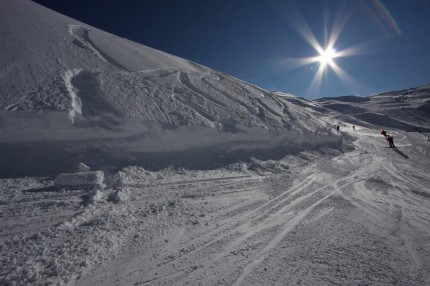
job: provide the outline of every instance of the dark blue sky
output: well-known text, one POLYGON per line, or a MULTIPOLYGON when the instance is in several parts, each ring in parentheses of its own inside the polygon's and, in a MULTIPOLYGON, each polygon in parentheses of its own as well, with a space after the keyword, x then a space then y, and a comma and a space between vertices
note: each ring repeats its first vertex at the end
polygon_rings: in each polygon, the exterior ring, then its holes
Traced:
POLYGON ((357 95, 367 95, 419 86, 430 82, 430 0, 349 0, 344 1, 332 0, 321 1, 317 0, 288 1, 262 0, 120 0, 76 0, 72 1, 36 0, 40 4, 105 31, 190 60, 234 76, 269 90, 280 90, 311 99, 324 96, 357 95), (307 41, 305 30, 311 31, 320 46, 325 50, 330 35, 335 31, 340 31, 334 45, 338 57, 332 60, 342 71, 340 77, 330 65, 319 71, 320 61, 299 67, 300 58, 313 57, 320 55, 307 41), (340 51, 351 48, 347 54, 340 51))

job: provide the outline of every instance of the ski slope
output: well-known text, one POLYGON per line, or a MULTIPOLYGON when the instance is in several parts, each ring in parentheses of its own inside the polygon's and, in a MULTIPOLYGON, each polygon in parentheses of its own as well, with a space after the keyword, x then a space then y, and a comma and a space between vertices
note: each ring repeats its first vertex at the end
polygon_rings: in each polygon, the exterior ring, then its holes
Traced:
POLYGON ((154 172, 137 167, 128 167, 113 176, 110 188, 91 192, 81 190, 61 192, 50 189, 50 179, 33 178, 17 179, 2 179, 2 236, 11 238, 2 242, 2 281, 7 285, 17 282, 24 284, 64 283, 74 285, 182 285, 189 284, 218 285, 332 285, 336 284, 427 285, 430 281, 430 248, 428 244, 430 234, 429 145, 418 133, 409 133, 399 130, 392 132, 400 149, 388 149, 378 130, 357 126, 357 130, 348 129, 341 133, 349 142, 342 153, 332 149, 305 152, 278 160, 244 162, 206 171, 178 169, 166 169, 154 172))
POLYGON ((0 285, 425 285, 430 285, 430 142, 427 137, 430 130, 430 86, 366 97, 349 96, 311 101, 283 92, 270 92, 220 72, 101 31, 26 0, 0 1, 0 180, 0 285), (62 175, 63 181, 76 180, 97 185, 93 188, 81 186, 58 187, 55 178, 59 173, 76 171, 77 163, 86 163, 94 172, 62 175), (381 129, 387 130, 399 148, 390 149, 380 133, 381 129))
POLYGON ((392 128, 399 129, 410 132, 421 130, 421 131, 430 132, 430 103, 429 99, 430 85, 424 85, 424 86, 398 91, 384 93, 368 97, 347 96, 336 98, 323 98, 315 100, 324 107, 338 112, 337 118, 351 122, 367 126, 383 126, 387 128, 392 128))
MULTIPOLYGON (((245 178, 221 178, 208 185, 206 181, 193 180, 180 200, 191 206, 192 213, 183 225, 171 224, 156 242, 156 247, 140 253, 133 249, 133 255, 109 264, 86 279, 84 285, 113 283, 145 285, 184 284, 188 283, 210 285, 291 285, 376 284, 425 285, 429 283, 429 253, 428 240, 430 233, 429 213, 430 200, 428 167, 430 162, 428 154, 423 158, 420 147, 424 142, 407 134, 399 132, 395 134, 400 144, 410 144, 409 150, 384 150, 382 139, 371 135, 377 131, 364 129, 350 134, 355 140, 353 144, 354 150, 339 156, 306 154, 304 160, 288 171, 279 172, 276 167, 258 166, 263 169, 257 177, 252 172, 245 178), (118 268, 123 271, 115 273, 118 268)), ((173 183, 168 188, 176 193, 182 184, 173 183)))

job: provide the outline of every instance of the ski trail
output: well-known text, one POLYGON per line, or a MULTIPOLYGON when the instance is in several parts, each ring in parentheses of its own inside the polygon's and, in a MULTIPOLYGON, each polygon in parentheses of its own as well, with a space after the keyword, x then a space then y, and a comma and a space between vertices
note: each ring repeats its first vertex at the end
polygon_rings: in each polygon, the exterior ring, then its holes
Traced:
POLYGON ((236 222, 228 222, 220 228, 217 228, 212 231, 208 232, 204 235, 183 245, 186 247, 192 244, 197 244, 201 241, 205 241, 207 238, 212 236, 216 233, 225 233, 222 235, 217 235, 205 242, 200 247, 195 249, 193 252, 197 251, 209 246, 214 242, 222 239, 230 235, 242 226, 242 227, 248 224, 251 220, 255 220, 264 216, 274 208, 278 206, 292 195, 293 195, 301 191, 311 185, 315 179, 313 176, 311 179, 307 178, 297 185, 278 196, 272 199, 258 207, 236 219, 236 222), (267 208, 270 207, 262 213, 264 214, 258 213, 262 210, 267 208), (226 233, 224 232, 232 227, 234 228, 226 233))
MULTIPOLYGON (((279 209, 269 217, 255 224, 249 221, 248 225, 243 225, 241 229, 243 234, 242 236, 229 243, 224 251, 211 260, 211 265, 218 261, 227 255, 233 250, 258 233, 269 229, 274 226, 271 222, 274 218, 281 216, 289 211, 293 212, 294 207, 304 200, 307 199, 316 194, 330 188, 335 188, 329 194, 318 200, 310 206, 302 210, 298 210, 297 213, 294 213, 293 218, 282 226, 283 230, 276 235, 274 239, 267 243, 265 247, 254 257, 259 257, 245 268, 247 270, 249 265, 249 271, 244 273, 250 273, 254 267, 258 265, 269 253, 273 249, 278 245, 285 236, 307 216, 314 210, 314 208, 336 193, 341 195, 340 191, 344 188, 357 182, 353 180, 348 181, 339 187, 336 187, 338 183, 345 179, 339 179, 333 183, 317 189, 308 194, 301 196, 295 200, 279 209), (253 232, 248 230, 253 229, 253 232)), ((260 219, 266 214, 262 214, 260 218, 254 219, 256 220, 260 219)), ((279 222, 275 221, 275 225, 279 225, 279 222)), ((240 281, 234 284, 237 285, 240 281)), ((246 276, 248 274, 242 274, 246 276)))
POLYGON ((321 179, 321 177, 311 175, 311 178, 307 177, 299 184, 273 199, 267 202, 256 209, 244 215, 240 216, 240 223, 236 224, 231 229, 229 224, 224 226, 221 235, 217 235, 202 245, 170 262, 161 266, 166 266, 171 263, 176 262, 180 259, 196 255, 199 252, 217 243, 227 239, 222 251, 212 258, 210 262, 196 272, 199 273, 211 268, 215 264, 227 256, 246 241, 259 234, 265 232, 274 227, 281 226, 283 230, 274 239, 267 242, 267 246, 257 256, 268 254, 269 250, 274 248, 281 240, 317 206, 336 192, 350 184, 355 183, 357 177, 353 174, 349 178, 343 178, 335 181, 331 184, 325 185, 307 194, 302 195, 289 202, 285 202, 291 198, 310 187, 317 178, 321 179), (290 211, 294 213, 293 208, 303 201, 330 188, 334 189, 329 194, 318 200, 312 205, 306 209, 297 211, 293 219, 284 223, 285 218, 280 221, 276 217, 281 217, 290 211), (348 182, 337 188, 338 183, 345 181, 348 182), (237 232, 241 234, 232 240, 228 237, 237 236, 237 232), (273 213, 267 217, 270 212, 273 213))
POLYGON ((269 253, 271 251, 284 239, 286 235, 296 227, 315 207, 331 196, 339 190, 333 190, 330 194, 326 196, 295 216, 292 220, 285 224, 283 230, 260 251, 256 255, 253 261, 244 268, 242 273, 233 285, 240 285, 243 281, 243 279, 247 277, 253 270, 256 267, 263 262, 266 257, 269 253))
MULTIPOLYGON (((357 202, 349 197, 344 195, 342 191, 345 188, 350 185, 356 185, 360 182, 367 179, 367 175, 366 172, 362 172, 363 178, 358 180, 357 179, 353 180, 347 178, 341 181, 347 181, 347 183, 341 186, 319 201, 316 202, 308 208, 298 213, 294 217, 289 223, 285 224, 283 230, 271 241, 262 249, 258 253, 255 257, 253 261, 244 268, 242 273, 233 285, 240 285, 249 274, 253 272, 256 267, 265 260, 270 251, 274 249, 288 233, 318 205, 336 192, 359 208, 366 209, 363 205, 357 204, 357 202)), ((374 170, 376 166, 380 167, 380 162, 377 160, 372 160, 372 164, 375 167, 371 167, 370 170, 374 170)), ((418 265, 419 262, 414 256, 414 260, 418 265)), ((411 244, 407 248, 412 249, 411 244)), ((358 188, 353 187, 354 191, 358 188)), ((304 195, 301 199, 305 199, 304 195)), ((336 186, 336 183, 332 184, 336 186)), ((410 244, 410 241, 406 242, 410 244)))
MULTIPOLYGON (((152 246, 129 259, 127 272, 119 275, 124 284, 147 285, 175 284, 224 285, 272 284, 293 283, 290 277, 305 277, 307 285, 312 281, 318 285, 330 280, 335 284, 347 284, 355 277, 361 281, 380 283, 397 280, 403 283, 409 279, 418 282, 412 285, 427 285, 423 281, 428 281, 426 271, 430 263, 423 253, 422 245, 430 233, 428 206, 425 187, 430 178, 423 170, 410 168, 405 160, 388 152, 381 152, 384 142, 367 135, 357 135, 355 150, 308 165, 294 177, 271 174, 261 178, 234 176, 180 181, 176 179, 127 185, 136 190, 147 187, 162 193, 185 189, 190 195, 182 198, 187 209, 207 203, 202 209, 210 210, 206 215, 209 219, 206 225, 181 225, 181 237, 174 240, 174 246, 163 243, 164 239, 157 240, 158 249, 152 246), (336 265, 337 260, 347 265, 336 265), (287 181, 289 188, 282 188, 287 181), (375 272, 368 272, 373 269, 382 269, 375 272), (145 266, 131 267, 140 263, 145 266), (273 188, 265 193, 264 188, 273 188), (342 276, 331 276, 338 272, 342 276), (420 178, 415 183, 414 176, 420 178)), ((129 203, 136 208, 140 207, 138 201, 129 203)), ((160 215, 157 220, 165 219, 160 215)))
MULTIPOLYGON (((258 220, 272 210, 277 207, 287 199, 294 194, 296 194, 305 189, 314 182, 315 177, 307 178, 280 195, 272 199, 251 211, 239 216, 234 222, 230 221, 204 234, 193 240, 181 245, 181 247, 186 248, 190 247, 194 245, 199 245, 198 247, 194 247, 191 251, 179 256, 175 259, 166 263, 158 265, 160 267, 165 267, 173 263, 177 263, 179 260, 194 256, 199 252, 233 235, 239 230, 242 234, 245 230, 249 230, 253 220, 258 220), (260 210, 263 210, 269 206, 270 206, 267 210, 260 214, 260 210)), ((224 251, 211 260, 210 266, 227 255, 233 249, 243 241, 252 236, 255 235, 255 232, 245 232, 245 235, 243 235, 237 239, 224 251)), ((149 278, 150 281, 154 281, 165 278, 164 276, 154 275, 158 277, 149 278)), ((204 271, 208 266, 203 269, 204 271)))

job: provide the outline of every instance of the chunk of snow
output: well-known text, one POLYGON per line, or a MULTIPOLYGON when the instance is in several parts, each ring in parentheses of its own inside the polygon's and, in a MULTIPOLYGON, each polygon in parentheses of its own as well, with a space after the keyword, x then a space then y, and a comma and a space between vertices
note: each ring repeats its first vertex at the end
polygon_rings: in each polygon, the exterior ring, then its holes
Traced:
POLYGON ((86 172, 91 171, 91 168, 90 167, 83 163, 79 163, 78 167, 78 171, 81 172, 86 172))
POLYGON ((65 188, 74 188, 76 187, 88 189, 104 188, 104 171, 86 171, 88 172, 64 173, 60 173, 56 178, 54 182, 54 187, 65 188))

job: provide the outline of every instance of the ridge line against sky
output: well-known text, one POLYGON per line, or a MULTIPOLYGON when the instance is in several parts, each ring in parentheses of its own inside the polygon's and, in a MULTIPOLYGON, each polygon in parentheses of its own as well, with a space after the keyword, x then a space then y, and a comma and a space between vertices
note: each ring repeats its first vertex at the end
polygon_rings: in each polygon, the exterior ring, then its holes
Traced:
POLYGON ((340 0, 321 1, 311 0, 298 1, 214 0, 201 1, 193 0, 176 1, 172 0, 124 0, 120 1, 82 0, 69 1, 45 0, 33 0, 41 5, 100 29, 145 45, 201 64, 231 75, 266 89, 283 91, 310 99, 329 96, 356 95, 364 96, 388 91, 406 89, 430 83, 428 68, 430 64, 430 1, 420 0, 403 1, 363 0, 344 1, 340 0))

